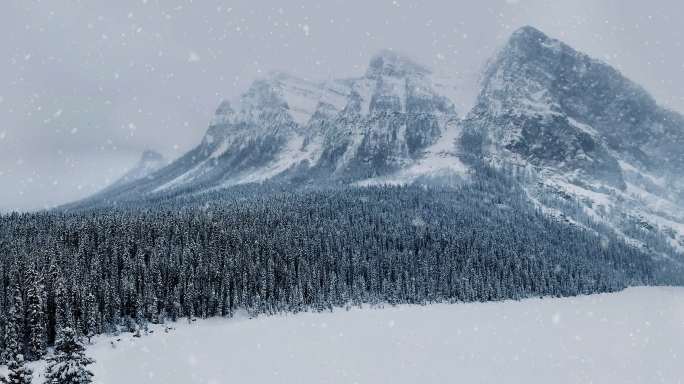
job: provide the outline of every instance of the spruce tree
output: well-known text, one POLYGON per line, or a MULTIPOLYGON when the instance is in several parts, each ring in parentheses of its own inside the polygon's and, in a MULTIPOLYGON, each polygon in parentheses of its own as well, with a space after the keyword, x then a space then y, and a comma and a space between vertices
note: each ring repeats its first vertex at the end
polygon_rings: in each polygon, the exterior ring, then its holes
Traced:
POLYGON ((4 311, 0 311, 0 335, 4 335, 0 338, 0 365, 6 364, 9 361, 5 359, 6 355, 5 348, 5 340, 4 336, 6 334, 7 324, 7 319, 6 315, 4 311))
POLYGON ((5 349, 3 359, 5 361, 10 361, 20 354, 22 354, 23 348, 23 331, 24 327, 23 302, 19 288, 15 286, 12 304, 9 310, 7 322, 5 329, 4 340, 5 349))
POLYGON ((19 354, 9 361, 8 370, 9 372, 7 377, 0 377, 0 383, 5 384, 31 384, 32 380, 32 370, 26 366, 24 360, 23 355, 19 354))
POLYGON ((84 352, 85 348, 81 344, 77 338, 76 333, 72 328, 68 327, 62 329, 60 337, 56 343, 54 356, 48 358, 48 364, 45 375, 45 384, 87 384, 92 382, 93 373, 88 370, 87 366, 94 363, 94 360, 86 356, 84 352))
POLYGON ((32 360, 38 360, 46 353, 46 343, 47 335, 45 326, 43 305, 44 289, 43 283, 35 269, 30 271, 27 281, 30 285, 27 294, 27 308, 26 317, 28 336, 28 357, 32 360))
POLYGON ((61 275, 57 281, 57 285, 55 295, 56 308, 55 319, 55 331, 58 336, 64 328, 73 328, 73 319, 69 294, 65 285, 64 279, 61 275))
POLYGON ((90 343, 92 337, 98 334, 98 324, 96 316, 97 307, 95 302, 95 298, 92 293, 89 293, 86 298, 85 309, 84 336, 88 338, 88 342, 90 343))

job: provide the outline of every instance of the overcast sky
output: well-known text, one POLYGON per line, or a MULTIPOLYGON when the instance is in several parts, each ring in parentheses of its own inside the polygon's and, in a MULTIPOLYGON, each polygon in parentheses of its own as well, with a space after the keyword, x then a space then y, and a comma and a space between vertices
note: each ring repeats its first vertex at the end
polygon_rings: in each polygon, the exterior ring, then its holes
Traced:
POLYGON ((577 1, 505 0, 477 1, 409 1, 405 0, 343 1, 254 1, 182 0, 52 1, 4 0, 0 17, 0 211, 36 209, 87 196, 114 180, 135 163, 144 149, 154 149, 174 159, 198 143, 219 100, 242 93, 254 79, 276 68, 311 79, 362 75, 371 55, 382 48, 396 49, 431 67, 473 79, 487 59, 518 26, 531 25, 619 68, 624 74, 646 87, 662 105, 684 112, 684 59, 682 17, 684 6, 680 0, 658 1, 589 0, 577 1))

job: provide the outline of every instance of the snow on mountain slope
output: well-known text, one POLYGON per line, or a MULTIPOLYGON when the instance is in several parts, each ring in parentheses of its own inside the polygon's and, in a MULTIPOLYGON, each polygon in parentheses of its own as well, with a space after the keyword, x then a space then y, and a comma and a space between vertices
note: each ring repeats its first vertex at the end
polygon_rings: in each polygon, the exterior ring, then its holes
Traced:
POLYGON ((354 182, 369 178, 383 178, 413 165, 421 158, 424 151, 442 137, 447 129, 447 124, 458 119, 455 107, 451 101, 440 93, 430 70, 406 57, 391 51, 383 51, 372 58, 365 76, 358 79, 349 79, 352 89, 348 104, 332 122, 331 127, 326 136, 321 164, 321 168, 330 170, 333 178, 354 182))
MULTIPOLYGON (((129 334, 98 338, 87 353, 98 361, 93 367, 96 383, 200 384, 243 383, 444 383, 457 382, 480 383, 683 383, 684 372, 684 288, 642 287, 616 293, 558 299, 554 298, 470 304, 445 304, 340 310, 329 313, 304 313, 267 317, 199 320, 189 324, 185 321, 169 325, 175 328, 166 333, 163 326, 153 326, 154 333, 136 339, 129 334)), ((41 368, 37 367, 34 382, 40 383, 41 368)))
POLYGON ((115 188, 119 186, 137 181, 147 177, 151 175, 158 170, 169 164, 168 160, 162 155, 157 152, 150 150, 146 150, 142 154, 138 162, 120 178, 105 189, 106 190, 115 188))
MULTIPOLYGON (((391 51, 382 51, 371 59, 367 70, 363 77, 315 82, 276 72, 254 82, 247 91, 238 97, 220 104, 201 143, 187 154, 154 175, 154 179, 117 187, 101 198, 110 201, 133 199, 167 193, 196 193, 224 188, 239 184, 292 179, 326 183, 331 182, 351 183, 366 178, 388 175, 410 166, 411 180, 436 168, 440 171, 449 168, 462 170, 463 166, 455 156, 430 155, 430 149, 458 118, 453 103, 439 93, 433 82, 435 78, 430 70, 406 57, 391 51), (443 164, 452 160, 454 164, 443 164)), ((440 77, 439 89, 445 87, 446 78, 440 77)), ((452 137, 448 146, 455 146, 456 137, 452 137)))
POLYGON ((158 182, 143 187, 142 194, 162 193, 184 188, 209 190, 237 184, 267 180, 301 163, 314 161, 320 153, 320 132, 310 129, 310 121, 319 119, 323 116, 335 114, 345 107, 350 88, 346 82, 334 80, 318 83, 302 79, 280 72, 274 72, 265 78, 256 81, 244 94, 233 100, 222 102, 211 121, 210 126, 201 144, 188 156, 173 164, 159 178, 158 182))
POLYGON ((436 181, 443 183, 452 180, 457 181, 461 181, 467 178, 469 168, 460 159, 457 152, 458 147, 457 142, 460 137, 461 131, 458 121, 451 121, 444 124, 445 130, 434 144, 425 149, 424 154, 416 159, 413 163, 395 173, 384 176, 362 180, 354 184, 360 186, 383 185, 408 185, 419 181, 423 182, 436 181))
POLYGON ((297 165, 302 163, 311 164, 315 163, 321 154, 321 138, 315 138, 313 142, 305 143, 306 138, 303 136, 294 136, 288 140, 284 148, 271 163, 257 170, 243 174, 236 178, 226 180, 220 187, 226 187, 239 184, 263 182, 272 178, 280 174, 297 165))
POLYGON ((222 189, 239 184, 275 181, 306 185, 363 185, 425 183, 460 183, 466 179, 474 160, 535 175, 526 185, 531 199, 545 212, 583 226, 579 213, 613 229, 632 244, 650 248, 661 232, 670 246, 684 251, 684 117, 659 106, 646 91, 610 67, 533 28, 527 26, 516 31, 483 71, 481 88, 473 107, 462 120, 457 112, 469 91, 459 73, 451 77, 435 72, 398 53, 386 49, 373 56, 363 77, 315 82, 276 72, 254 82, 240 97, 220 104, 201 143, 183 157, 145 178, 113 186, 90 201, 114 202, 166 195, 194 194, 222 189), (581 208, 553 206, 544 197, 548 195, 579 202, 581 208))
MULTIPOLYGON (((628 242, 648 247, 643 239, 652 235, 635 233, 634 226, 641 226, 640 231, 667 233, 669 244, 682 250, 684 235, 680 230, 684 217, 680 186, 684 177, 684 117, 661 107, 640 87, 614 69, 528 26, 516 31, 486 68, 481 92, 476 105, 464 120, 464 131, 475 140, 465 141, 462 151, 466 153, 479 153, 486 162, 499 166, 513 165, 523 169, 532 169, 537 176, 528 187, 536 199, 549 193, 579 201, 585 214, 623 234, 628 242)), ((550 213, 554 207, 543 207, 550 213)), ((574 212, 565 212, 570 218, 574 212)))

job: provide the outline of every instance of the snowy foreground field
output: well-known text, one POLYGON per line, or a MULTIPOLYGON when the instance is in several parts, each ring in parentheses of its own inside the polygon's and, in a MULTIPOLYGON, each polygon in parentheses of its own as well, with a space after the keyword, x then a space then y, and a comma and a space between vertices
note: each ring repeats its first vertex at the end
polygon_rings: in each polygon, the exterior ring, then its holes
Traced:
POLYGON ((135 339, 126 333, 112 348, 111 337, 100 337, 88 352, 97 362, 93 369, 98 383, 113 384, 127 383, 202 384, 235 383, 601 383, 684 383, 684 288, 632 288, 619 293, 560 299, 534 299, 516 302, 386 307, 382 309, 365 309, 339 310, 333 313, 309 313, 249 319, 217 319, 175 324, 175 329, 166 334, 160 326, 150 335, 135 339))

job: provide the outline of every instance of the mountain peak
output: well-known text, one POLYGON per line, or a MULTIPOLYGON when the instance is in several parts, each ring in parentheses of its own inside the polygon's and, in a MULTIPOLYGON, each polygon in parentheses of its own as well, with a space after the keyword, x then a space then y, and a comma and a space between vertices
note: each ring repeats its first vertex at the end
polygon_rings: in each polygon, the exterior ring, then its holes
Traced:
POLYGON ((169 164, 166 158, 160 153, 150 149, 146 149, 142 153, 140 158, 136 164, 131 168, 120 178, 112 184, 104 189, 101 193, 113 190, 124 185, 146 178, 150 178, 153 173, 169 164))
POLYGON ((293 74, 286 71, 280 70, 273 70, 268 72, 264 79, 265 80, 271 82, 301 82, 306 81, 301 78, 293 74))
POLYGON ((146 149, 142 154, 140 159, 139 164, 146 164, 152 162, 164 162, 165 160, 164 156, 158 152, 155 151, 150 149, 146 149))
POLYGON ((540 41, 548 40, 549 38, 548 36, 538 29, 528 25, 521 27, 514 31, 509 39, 512 40, 540 41))
POLYGON ((168 163, 165 157, 160 153, 150 149, 145 149, 141 155, 140 159, 136 165, 129 171, 125 177, 125 179, 130 180, 138 179, 145 177, 164 166, 168 163))
POLYGON ((410 74, 426 74, 431 72, 428 68, 416 62, 412 59, 404 55, 391 50, 381 50, 372 57, 367 71, 366 76, 371 78, 380 76, 403 77, 410 74))
POLYGON ((526 55, 538 56, 543 51, 555 55, 567 50, 573 54, 577 52, 573 49, 568 49, 569 47, 558 40, 550 37, 541 31, 531 26, 523 26, 512 33, 504 48, 504 51, 514 51, 526 55))
POLYGON ((233 113, 234 111, 229 100, 222 100, 215 112, 215 115, 227 115, 233 113))

